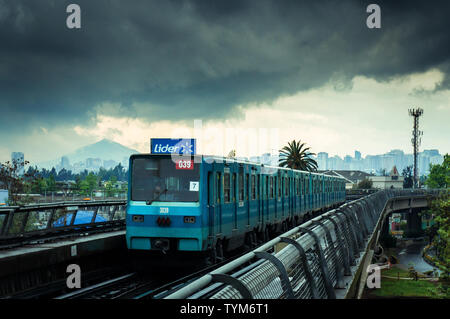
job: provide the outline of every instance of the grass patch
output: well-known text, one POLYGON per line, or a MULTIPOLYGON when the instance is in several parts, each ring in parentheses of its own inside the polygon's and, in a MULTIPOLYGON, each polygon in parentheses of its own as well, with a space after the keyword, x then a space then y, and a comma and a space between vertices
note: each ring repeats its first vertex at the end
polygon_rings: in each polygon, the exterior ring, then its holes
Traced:
POLYGON ((439 298, 450 298, 449 294, 444 292, 442 289, 442 285, 438 282, 423 281, 405 280, 399 280, 386 278, 382 278, 381 285, 381 289, 376 289, 370 290, 370 294, 373 296, 389 298, 404 297, 439 298))
POLYGON ((397 277, 399 274, 400 278, 404 277, 405 278, 410 278, 409 271, 407 270, 401 269, 394 266, 390 269, 385 269, 381 270, 381 275, 397 277))
MULTIPOLYGON (((439 282, 434 282, 423 280, 400 280, 382 277, 381 280, 381 288, 377 289, 365 289, 366 298, 434 298, 439 299, 446 298, 450 298, 450 290, 443 289, 443 283, 439 282)), ((397 278, 398 274, 402 278, 411 278, 408 270, 398 268, 394 266, 390 269, 383 269, 381 273, 382 276, 388 276, 397 278)))

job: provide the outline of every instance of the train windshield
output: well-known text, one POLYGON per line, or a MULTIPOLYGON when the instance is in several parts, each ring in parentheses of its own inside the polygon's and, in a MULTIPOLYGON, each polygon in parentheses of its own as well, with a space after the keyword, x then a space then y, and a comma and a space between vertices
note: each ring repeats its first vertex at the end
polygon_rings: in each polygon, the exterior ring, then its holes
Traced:
POLYGON ((159 156, 151 157, 137 157, 132 160, 131 193, 131 200, 136 201, 145 201, 150 204, 155 201, 170 202, 195 202, 199 201, 199 196, 200 164, 196 163, 192 160, 183 160, 174 162, 171 157, 159 156))

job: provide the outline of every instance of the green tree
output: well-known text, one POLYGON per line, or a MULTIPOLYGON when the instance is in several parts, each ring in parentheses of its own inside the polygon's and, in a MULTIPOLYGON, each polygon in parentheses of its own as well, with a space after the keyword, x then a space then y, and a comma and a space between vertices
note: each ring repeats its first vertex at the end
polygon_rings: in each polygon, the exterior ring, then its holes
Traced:
POLYGON ((403 184, 403 188, 407 189, 408 188, 412 188, 414 180, 413 179, 413 170, 412 166, 408 166, 402 171, 402 175, 404 178, 403 184))
POLYGON ((91 190, 90 192, 89 182, 88 184, 87 180, 81 180, 79 184, 79 193, 82 195, 86 196, 90 196, 91 190))
POLYGON ((56 182, 55 177, 52 173, 46 180, 46 183, 47 187, 46 191, 53 192, 57 190, 56 186, 56 182))
POLYGON ((111 176, 110 180, 109 181, 105 183, 105 191, 107 196, 110 197, 114 197, 117 192, 116 183, 117 185, 117 180, 116 176, 111 176))
POLYGON ((288 167, 294 169, 302 170, 307 171, 317 171, 318 166, 316 161, 310 157, 316 154, 309 152, 310 147, 305 147, 306 143, 301 143, 300 139, 298 142, 294 140, 288 143, 288 145, 284 147, 278 152, 280 152, 279 167, 288 167))
POLYGON ((373 185, 373 181, 370 179, 366 177, 358 183, 358 189, 371 189, 373 185))
POLYGON ((30 191, 25 182, 33 177, 26 173, 21 176, 17 172, 23 167, 29 163, 28 161, 20 162, 16 160, 11 161, 13 162, 6 161, 4 164, 0 163, 0 182, 8 191, 9 196, 8 201, 8 205, 21 205, 29 203, 31 199, 20 195, 26 191, 30 191))
POLYGON ((424 183, 430 188, 450 188, 450 158, 449 154, 444 155, 444 160, 442 164, 435 164, 437 165, 430 164, 430 173, 428 177, 424 183))
POLYGON ((430 208, 427 213, 434 215, 434 221, 437 228, 432 244, 436 249, 436 256, 435 260, 436 264, 443 272, 443 276, 448 279, 450 275, 450 198, 448 190, 447 190, 437 199, 433 201, 430 208))
POLYGON ((90 172, 86 178, 85 180, 88 186, 88 189, 89 193, 93 192, 98 185, 98 180, 96 175, 92 172, 90 172))

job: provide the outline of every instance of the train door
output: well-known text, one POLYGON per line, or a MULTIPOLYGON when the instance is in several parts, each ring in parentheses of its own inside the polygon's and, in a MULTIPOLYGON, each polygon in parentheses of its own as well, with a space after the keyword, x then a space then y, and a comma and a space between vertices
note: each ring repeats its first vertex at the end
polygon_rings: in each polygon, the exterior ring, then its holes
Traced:
POLYGON ((260 195, 261 211, 260 209, 261 215, 261 221, 264 226, 265 214, 265 203, 264 205, 265 194, 264 190, 265 186, 265 180, 263 175, 259 175, 261 176, 260 181, 260 195))
POLYGON ((287 174, 286 174, 283 179, 283 183, 282 196, 284 205, 283 210, 283 219, 285 218, 289 210, 289 200, 288 191, 289 183, 288 179, 287 174))
POLYGON ((292 178, 291 176, 292 185, 291 192, 292 210, 290 214, 291 217, 295 215, 297 213, 296 208, 297 207, 296 202, 297 195, 296 188, 296 179, 294 174, 292 178))
POLYGON ((270 217, 269 216, 269 176, 266 175, 265 177, 264 194, 264 207, 265 209, 264 214, 266 222, 268 222, 270 217))
POLYGON ((208 192, 208 202, 209 224, 209 236, 214 238, 215 234, 214 232, 215 218, 215 204, 216 200, 215 191, 215 175, 213 171, 208 171, 208 178, 207 182, 208 192))
POLYGON ((246 209, 247 221, 247 225, 250 225, 250 205, 251 195, 250 178, 248 173, 246 173, 245 176, 245 196, 244 201, 246 209))
POLYGON ((281 193, 282 185, 281 178, 281 174, 279 173, 273 177, 274 181, 273 180, 274 186, 275 206, 274 214, 274 218, 276 219, 281 218, 283 207, 283 203, 281 193))
POLYGON ((241 164, 238 169, 237 180, 237 192, 236 196, 237 204, 237 229, 241 232, 245 231, 246 227, 249 223, 248 216, 249 218, 248 209, 248 194, 247 190, 248 176, 249 175, 244 173, 244 168, 241 164))
POLYGON ((216 235, 218 233, 222 233, 222 195, 221 197, 222 189, 222 177, 220 172, 215 173, 216 179, 216 183, 215 192, 216 190, 215 198, 216 196, 214 212, 215 214, 215 219, 214 226, 216 235))
POLYGON ((237 216, 238 196, 238 191, 237 182, 236 173, 232 173, 232 197, 233 203, 232 207, 233 215, 233 229, 237 229, 237 216))
POLYGON ((256 176, 256 183, 257 183, 255 187, 256 189, 257 208, 258 210, 258 221, 262 223, 263 222, 262 215, 262 211, 261 198, 262 200, 261 191, 260 180, 260 176, 259 171, 258 174, 256 176))
POLYGON ((308 200, 308 210, 314 209, 313 208, 313 203, 312 186, 312 176, 309 172, 307 176, 308 194, 307 192, 308 200))
POLYGON ((293 198, 292 193, 293 195, 292 188, 293 183, 292 181, 292 177, 289 176, 288 179, 288 184, 289 188, 288 191, 289 207, 288 211, 286 215, 286 217, 292 215, 294 207, 293 202, 293 198))

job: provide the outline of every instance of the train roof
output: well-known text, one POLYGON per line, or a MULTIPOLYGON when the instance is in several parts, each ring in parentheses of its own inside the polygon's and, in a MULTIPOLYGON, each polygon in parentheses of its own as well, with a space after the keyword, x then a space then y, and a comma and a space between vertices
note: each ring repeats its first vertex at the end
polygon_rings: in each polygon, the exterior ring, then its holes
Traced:
POLYGON ((231 158, 217 156, 207 155, 202 155, 204 159, 218 159, 222 161, 227 161, 225 162, 248 164, 259 166, 276 169, 281 170, 290 171, 294 171, 320 176, 325 176, 340 179, 345 179, 338 176, 315 172, 306 171, 288 168, 286 167, 275 166, 267 165, 262 163, 246 160, 231 158))
MULTIPOLYGON (((265 164, 253 161, 239 159, 219 156, 215 155, 208 155, 196 154, 193 156, 201 156, 205 160, 218 160, 221 162, 247 164, 264 167, 265 168, 271 168, 279 170, 291 171, 295 171, 309 174, 319 176, 324 176, 336 179, 344 180, 346 179, 335 175, 330 175, 322 173, 306 171, 294 169, 283 167, 267 165, 265 164)), ((139 154, 134 154, 131 156, 138 155, 152 155, 156 156, 163 155, 171 155, 169 154, 158 154, 144 153, 139 154)))

